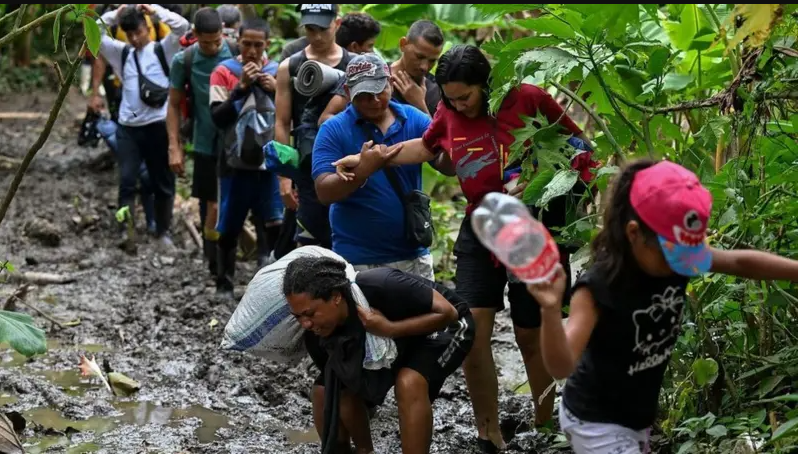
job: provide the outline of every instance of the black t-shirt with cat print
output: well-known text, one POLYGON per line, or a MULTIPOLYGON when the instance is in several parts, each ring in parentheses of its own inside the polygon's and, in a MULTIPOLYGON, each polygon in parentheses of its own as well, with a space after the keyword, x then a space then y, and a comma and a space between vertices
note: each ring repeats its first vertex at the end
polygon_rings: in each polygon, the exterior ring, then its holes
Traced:
POLYGON ((663 377, 680 331, 688 278, 677 275, 666 277, 652 277, 636 267, 618 285, 608 285, 609 280, 599 267, 593 266, 578 279, 573 290, 586 286, 591 292, 598 310, 598 321, 574 373, 567 380, 564 391, 564 404, 578 419, 589 422, 617 424, 637 431, 651 426, 655 422, 663 377))

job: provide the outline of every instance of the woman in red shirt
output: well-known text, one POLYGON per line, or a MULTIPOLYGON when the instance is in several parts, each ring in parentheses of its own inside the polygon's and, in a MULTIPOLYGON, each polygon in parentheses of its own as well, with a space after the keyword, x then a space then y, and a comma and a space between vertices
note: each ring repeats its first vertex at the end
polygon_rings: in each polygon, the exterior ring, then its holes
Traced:
MULTIPOLYGON (((409 141, 394 147, 374 146, 359 154, 348 156, 337 163, 342 178, 359 181, 386 165, 400 165, 437 160, 439 164, 448 160, 449 168, 458 178, 468 206, 454 249, 457 260, 456 279, 457 293, 468 302, 476 322, 477 331, 472 350, 463 366, 474 409, 482 452, 494 452, 504 448, 498 417, 498 383, 491 347, 491 340, 496 312, 504 309, 504 291, 509 282, 509 299, 516 340, 522 354, 534 398, 536 425, 544 425, 551 419, 554 399, 553 391, 541 404, 539 398, 552 382, 543 365, 539 347, 539 328, 541 323, 539 306, 520 281, 508 275, 506 270, 479 241, 471 228, 470 213, 488 192, 505 192, 505 166, 514 137, 511 132, 524 126, 523 116, 543 115, 552 123, 558 122, 566 132, 581 138, 582 132, 548 93, 535 85, 522 84, 508 93, 494 117, 488 112, 490 64, 478 47, 459 44, 441 56, 435 78, 444 95, 432 123, 422 138, 409 141)), ((549 227, 564 225, 566 195, 552 201, 542 220, 549 227)), ((586 181, 590 179, 591 153, 582 153, 572 163, 586 181)), ((518 185, 509 193, 520 196, 525 185, 518 185)), ((568 269, 568 253, 560 248, 564 266, 568 269)))

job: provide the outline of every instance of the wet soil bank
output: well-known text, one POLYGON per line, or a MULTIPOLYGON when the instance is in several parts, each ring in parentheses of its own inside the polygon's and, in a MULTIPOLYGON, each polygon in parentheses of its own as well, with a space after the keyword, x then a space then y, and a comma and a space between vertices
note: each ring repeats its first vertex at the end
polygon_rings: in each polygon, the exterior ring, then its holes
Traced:
MULTIPOLYGON (((11 352, 7 345, 0 346, 0 412, 17 412, 28 421, 23 434, 28 452, 181 453, 319 453, 308 394, 315 372, 307 361, 295 369, 218 349, 221 332, 236 306, 213 299, 213 285, 188 234, 177 229, 175 239, 181 250, 169 256, 160 255, 152 240, 142 233, 137 255, 128 255, 117 247, 117 230, 113 216, 117 196, 115 166, 103 165, 104 144, 95 149, 76 146, 76 118, 83 116, 84 100, 72 93, 51 136, 30 169, 0 230, 0 260, 8 259, 19 270, 75 276, 75 283, 34 287, 26 301, 64 323, 79 320, 78 326, 60 328, 21 305, 17 309, 32 314, 38 325, 47 330, 50 349, 46 355, 27 359, 11 352), (78 355, 88 353, 141 383, 142 389, 131 398, 114 397, 98 383, 78 376, 78 355), (54 235, 35 235, 42 224, 54 235)), ((512 392, 523 380, 523 370, 506 317, 500 318, 495 349, 502 379, 501 414, 508 436, 513 435, 508 453, 551 452, 551 436, 546 442, 526 424, 532 417, 530 396, 512 392)), ((474 453, 475 424, 461 372, 448 381, 435 407, 433 453, 474 453)), ((44 119, 0 120, 0 156, 20 160, 41 129, 44 119)), ((373 422, 372 431, 378 453, 400 453, 396 404, 391 395, 373 422)), ((3 100, 1 111, 49 111, 52 94, 22 94, 3 100)), ((239 295, 255 271, 253 263, 241 263, 238 269, 239 295)), ((0 162, 0 189, 5 193, 14 172, 0 162)), ((0 304, 17 288, 18 284, 0 284, 0 304)))

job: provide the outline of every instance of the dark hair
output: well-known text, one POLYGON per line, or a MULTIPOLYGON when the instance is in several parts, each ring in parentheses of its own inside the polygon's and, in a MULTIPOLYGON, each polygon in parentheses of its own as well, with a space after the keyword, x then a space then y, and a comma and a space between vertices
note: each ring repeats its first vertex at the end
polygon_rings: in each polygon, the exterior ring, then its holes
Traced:
POLYGON ((258 18, 249 18, 244 20, 242 24, 239 29, 239 36, 243 36, 244 32, 248 30, 251 30, 264 33, 267 40, 270 35, 270 28, 268 23, 262 19, 258 18))
POLYGON ((219 12, 213 8, 207 7, 198 9, 194 16, 194 31, 198 34, 214 34, 222 31, 223 25, 219 12))
POLYGON ((348 13, 342 19, 341 24, 336 33, 336 43, 340 46, 345 48, 354 42, 355 43, 361 44, 379 35, 381 28, 380 24, 370 15, 363 13, 348 13))
POLYGON ((239 9, 235 6, 230 4, 221 4, 216 9, 219 14, 221 19, 224 26, 228 28, 233 28, 237 24, 241 22, 241 13, 239 9))
POLYGON ((147 29, 147 24, 144 13, 138 9, 136 5, 131 5, 124 8, 119 15, 118 26, 125 32, 134 32, 143 26, 147 29))
POLYGON ((656 241, 656 234, 646 224, 642 222, 632 206, 630 199, 630 193, 635 174, 655 164, 651 159, 641 159, 636 161, 628 163, 615 178, 612 185, 612 189, 605 201, 603 210, 604 226, 594 239, 591 246, 595 264, 607 277, 609 283, 614 283, 627 271, 634 269, 634 259, 630 245, 626 235, 626 227, 629 221, 637 221, 646 240, 656 241))
MULTIPOLYGON (((443 92, 443 85, 452 82, 459 82, 469 85, 480 85, 483 90, 483 114, 487 114, 490 91, 489 83, 491 70, 490 64, 487 58, 478 47, 466 44, 460 44, 454 46, 448 51, 442 55, 438 63, 435 78, 436 82, 443 92)), ((442 96, 442 100, 448 109, 455 110, 446 96, 442 96)))
POLYGON ((434 23, 428 20, 418 20, 411 25, 406 36, 408 40, 415 43, 419 38, 423 38, 427 42, 436 47, 442 46, 444 42, 444 38, 442 30, 434 23))
POLYGON ((307 293, 314 299, 330 300, 336 291, 342 294, 347 301, 354 301, 351 292, 351 284, 346 275, 346 263, 329 257, 300 257, 289 263, 286 269, 283 282, 283 292, 286 296, 296 294, 307 293))

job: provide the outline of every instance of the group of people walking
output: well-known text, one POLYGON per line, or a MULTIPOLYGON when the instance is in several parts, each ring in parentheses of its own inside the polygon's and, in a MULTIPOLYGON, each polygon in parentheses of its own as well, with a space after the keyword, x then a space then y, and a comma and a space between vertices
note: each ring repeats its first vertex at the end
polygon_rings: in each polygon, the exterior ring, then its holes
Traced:
MULTIPOLYGON (((491 63, 477 46, 456 44, 444 53, 445 37, 437 24, 423 19, 414 23, 400 42, 401 57, 389 63, 373 52, 381 25, 363 12, 340 16, 338 5, 302 4, 296 7, 306 36, 286 45, 281 56, 269 56, 270 30, 265 21, 205 7, 197 11, 192 23, 161 5, 125 6, 103 13, 102 22, 120 28, 124 36, 103 34, 100 53, 121 83, 117 136, 120 176, 119 205, 133 207, 144 166, 153 197, 154 234, 163 247, 173 247, 169 235, 176 176, 185 172, 185 141, 193 145, 193 196, 199 200, 207 263, 222 295, 234 291, 237 240, 249 212, 256 227, 259 266, 267 265, 294 247, 312 245, 331 249, 360 271, 354 283, 346 278, 344 263, 328 258, 299 258, 289 264, 282 287, 292 312, 302 326, 310 355, 322 373, 313 385, 313 415, 326 452, 374 452, 369 426, 371 412, 394 387, 398 406, 402 449, 405 454, 428 453, 432 442, 432 405, 446 379, 462 366, 473 407, 477 447, 486 454, 506 448, 500 429, 496 368, 491 349, 495 318, 508 299, 513 328, 532 389, 535 427, 551 427, 556 393, 544 394, 555 378, 568 378, 559 409, 560 426, 577 453, 642 453, 647 449, 648 429, 654 424, 663 377, 679 332, 689 278, 711 271, 756 279, 798 280, 797 262, 758 251, 723 251, 705 244, 712 199, 695 175, 675 163, 644 161, 629 162, 618 174, 603 210, 604 227, 594 241, 592 262, 572 286, 568 248, 561 247, 561 267, 552 282, 530 286, 521 283, 477 240, 468 217, 486 194, 505 191, 507 181, 518 176, 507 163, 515 129, 525 126, 523 118, 541 116, 583 145, 585 151, 569 158, 585 189, 598 165, 581 130, 545 90, 525 82, 509 91, 494 114, 489 112, 491 63), (430 250, 430 222, 421 183, 422 163, 457 178, 468 204, 454 249, 457 260, 454 291, 436 282, 430 250), (271 170, 246 147, 237 128, 251 104, 275 142, 294 147, 300 159, 294 172, 283 174, 271 170), (307 99, 293 86, 300 67, 310 60, 341 71, 340 81, 324 94, 307 99), (390 370, 367 371, 360 368, 364 332, 395 340, 399 355, 390 370), (328 384, 343 387, 338 414, 330 413, 328 384), (363 292, 373 309, 358 308, 351 295, 353 284, 363 292), (568 320, 563 324, 563 306, 570 305, 568 320)), ((541 218, 549 228, 565 226, 566 197, 553 200, 541 218)), ((527 185, 523 182, 508 192, 520 196, 527 185)), ((95 89, 107 73, 97 66, 95 89)), ((93 96, 90 106, 100 109, 102 102, 93 96)))

